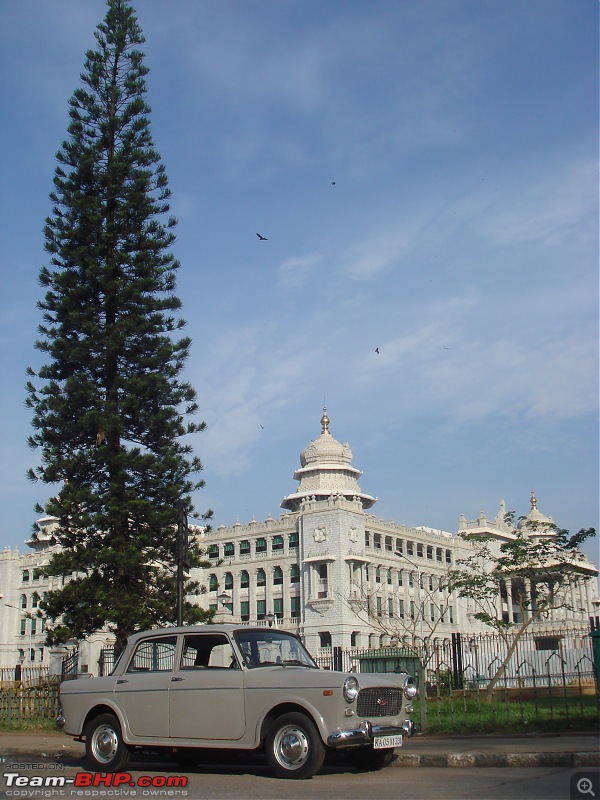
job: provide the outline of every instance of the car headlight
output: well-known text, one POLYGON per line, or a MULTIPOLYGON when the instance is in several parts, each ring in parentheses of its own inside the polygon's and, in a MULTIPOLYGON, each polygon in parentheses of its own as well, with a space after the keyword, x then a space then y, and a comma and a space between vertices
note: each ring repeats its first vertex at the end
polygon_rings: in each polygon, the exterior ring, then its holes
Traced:
POLYGON ((358 695, 359 691, 359 684, 357 679, 353 676, 350 676, 345 679, 343 689, 343 695, 346 702, 351 703, 355 701, 358 695))
POLYGON ((409 700, 413 700, 417 696, 418 692, 417 688, 414 684, 413 678, 409 676, 405 679, 404 688, 404 693, 405 697, 409 700))

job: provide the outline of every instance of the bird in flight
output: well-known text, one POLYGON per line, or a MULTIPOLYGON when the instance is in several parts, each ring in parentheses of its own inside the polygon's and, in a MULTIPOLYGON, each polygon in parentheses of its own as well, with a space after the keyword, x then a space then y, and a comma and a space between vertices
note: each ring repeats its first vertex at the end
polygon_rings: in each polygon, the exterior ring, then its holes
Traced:
POLYGON ((332 185, 336 185, 336 182, 334 181, 331 182, 332 185))
POLYGON ((375 353, 379 354, 379 349, 377 346, 375 349, 375 353))
POLYGON ((267 241, 268 239, 268 238, 263 236, 259 233, 257 232, 256 234, 260 241, 267 241))

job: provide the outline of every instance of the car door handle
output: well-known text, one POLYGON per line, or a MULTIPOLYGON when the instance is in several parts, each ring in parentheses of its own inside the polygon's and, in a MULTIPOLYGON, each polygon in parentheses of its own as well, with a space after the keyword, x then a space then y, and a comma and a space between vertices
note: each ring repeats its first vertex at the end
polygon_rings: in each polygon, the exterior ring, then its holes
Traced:
POLYGON ((186 680, 182 677, 172 677, 171 680, 171 682, 178 682, 186 680))
POLYGON ((123 684, 128 682, 128 680, 126 679, 119 679, 115 682, 118 684, 123 684))

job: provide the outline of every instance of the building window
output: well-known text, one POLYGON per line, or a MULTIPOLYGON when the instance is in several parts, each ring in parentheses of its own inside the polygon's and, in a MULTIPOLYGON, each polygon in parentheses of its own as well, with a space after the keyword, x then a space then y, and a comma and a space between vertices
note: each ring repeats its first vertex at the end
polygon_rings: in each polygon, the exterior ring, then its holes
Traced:
POLYGON ((265 570, 261 568, 257 571, 256 582, 257 587, 264 587, 266 584, 266 575, 265 570))
POLYGON ((381 549, 381 535, 379 534, 374 534, 373 540, 374 548, 377 549, 381 549))
POLYGON ((436 548, 436 559, 438 562, 442 562, 443 560, 443 556, 442 549, 440 548, 436 548))
POLYGON ((414 543, 411 541, 407 541, 407 554, 410 556, 414 555, 414 543))
POLYGON ((378 617, 382 617, 382 598, 379 596, 377 596, 376 601, 376 612, 378 617))
POLYGON ((450 550, 446 550, 445 553, 445 559, 447 564, 451 564, 452 563, 451 552, 450 550))
POLYGON ((217 591, 218 587, 218 580, 216 574, 210 574, 209 579, 209 591, 217 591))
POLYGON ((398 573, 398 587, 403 587, 403 574, 402 570, 399 570, 398 573))
POLYGON ((318 598, 326 598, 328 595, 328 571, 327 564, 318 564, 318 592, 317 594, 318 598))
POLYGON ((25 594, 22 594, 20 598, 20 602, 21 608, 27 608, 27 598, 25 594))
POLYGON ((403 553, 403 540, 397 537, 396 542, 396 551, 400 553, 403 553))
POLYGON ((319 632, 320 647, 332 647, 332 642, 331 633, 328 631, 319 632))
POLYGON ((233 590, 233 576, 231 572, 227 572, 224 577, 224 589, 227 590, 233 590))
POLYGON ((431 546, 427 546, 426 551, 426 556, 428 560, 433 560, 433 547, 431 546))
POLYGON ((30 631, 31 629, 31 634, 34 635, 36 634, 37 625, 36 624, 36 620, 35 618, 31 620, 31 626, 30 631))
POLYGON ((283 572, 280 566, 275 566, 273 573, 273 585, 283 585, 283 572))
POLYGON ((356 631, 352 631, 351 634, 351 647, 354 648, 358 646, 358 639, 360 635, 360 632, 356 631))
POLYGON ((409 584, 409 588, 414 588, 414 577, 412 572, 409 572, 408 574, 409 584))
POLYGON ((32 606, 33 608, 37 608, 40 601, 40 597, 38 593, 36 592, 35 592, 32 597, 32 606))
POLYGON ((257 620, 261 620, 265 619, 266 615, 266 599, 257 600, 257 614, 256 616, 257 620))
POLYGON ((219 557, 219 549, 218 545, 214 544, 213 544, 209 546, 208 551, 208 558, 211 559, 218 559, 219 557))
POLYGON ((384 542, 385 546, 385 550, 391 553, 393 548, 392 543, 392 538, 388 536, 386 536, 384 542))
POLYGON ((267 553, 267 542, 265 538, 261 537, 256 539, 255 548, 255 553, 267 553))
POLYGON ((392 585, 392 572, 391 568, 387 570, 387 583, 388 585, 392 585))
POLYGON ((422 558, 423 558, 423 544, 421 543, 417 543, 417 549, 416 547, 417 557, 422 558))
POLYGON ((272 551, 283 551, 284 545, 283 536, 279 535, 275 535, 272 540, 272 551))
POLYGON ((404 601, 405 600, 401 599, 399 601, 399 615, 401 619, 404 619, 405 614, 404 601))
POLYGON ((375 579, 376 583, 380 583, 381 581, 381 570, 379 566, 377 566, 375 572, 375 579))
POLYGON ((370 547, 370 533, 369 531, 365 531, 365 547, 370 547))
POLYGON ((291 617, 295 619, 300 617, 300 596, 293 596, 290 598, 291 602, 291 617))
POLYGON ((241 601, 240 606, 240 611, 241 621, 248 621, 250 618, 249 601, 245 600, 246 601, 241 601))
POLYGON ((560 638, 553 636, 546 637, 539 637, 535 639, 535 649, 538 651, 560 651, 560 638))
POLYGON ((248 571, 244 570, 241 572, 240 579, 240 587, 243 589, 249 588, 249 575, 248 571))
POLYGON ((22 618, 20 622, 20 634, 21 636, 25 636, 26 632, 26 618, 22 618))
POLYGON ((22 575, 22 582, 28 582, 30 578, 30 575, 29 570, 23 570, 22 575))
POLYGON ((274 598, 273 605, 273 609, 275 616, 279 619, 283 619, 283 598, 274 598))
POLYGON ((297 549, 299 546, 299 536, 298 532, 294 532, 292 533, 291 533, 288 540, 289 548, 292 549, 297 549))
POLYGON ((42 576, 43 572, 42 569, 37 568, 33 570, 33 580, 35 581, 39 580, 42 576))
POLYGON ((394 602, 392 597, 388 598, 388 616, 390 617, 394 617, 394 602))
POLYGON ((292 564, 290 571, 290 583, 300 583, 300 567, 296 564, 292 564))
POLYGON ((251 551, 251 546, 249 540, 242 540, 239 544, 239 550, 240 556, 249 555, 251 551))
POLYGON ((224 546, 224 557, 232 557, 235 555, 235 551, 233 542, 227 542, 224 546))

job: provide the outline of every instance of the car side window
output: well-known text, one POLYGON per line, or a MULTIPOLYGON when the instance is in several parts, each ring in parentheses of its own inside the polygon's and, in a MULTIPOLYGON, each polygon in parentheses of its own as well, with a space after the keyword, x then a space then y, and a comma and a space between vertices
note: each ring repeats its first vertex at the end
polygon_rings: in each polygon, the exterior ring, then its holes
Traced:
POLYGON ((181 659, 181 669, 240 669, 231 645, 227 637, 221 634, 202 634, 200 635, 185 635, 184 640, 181 659))
POLYGON ((127 669, 127 673, 146 672, 165 672, 173 670, 177 640, 177 636, 168 636, 166 637, 158 637, 142 641, 137 645, 127 669))

